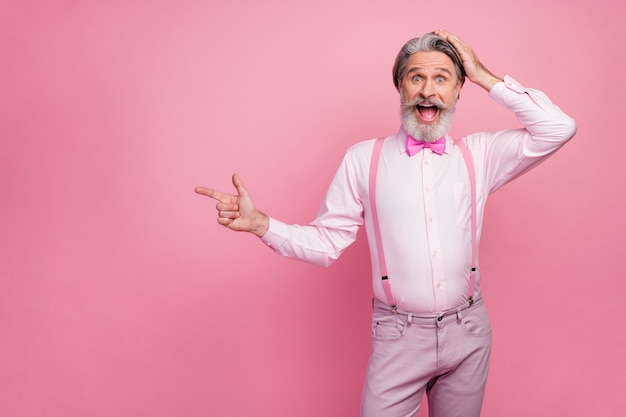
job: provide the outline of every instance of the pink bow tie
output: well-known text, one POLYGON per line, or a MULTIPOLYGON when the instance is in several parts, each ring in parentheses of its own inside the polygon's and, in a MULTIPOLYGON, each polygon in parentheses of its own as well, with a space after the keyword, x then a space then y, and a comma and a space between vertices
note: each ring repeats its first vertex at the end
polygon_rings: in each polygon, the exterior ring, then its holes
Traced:
POLYGON ((407 141, 406 146, 408 155, 412 156, 420 151, 424 148, 430 148, 434 152, 440 155, 444 153, 445 147, 445 140, 444 136, 433 142, 426 142, 419 140, 415 139, 411 136, 407 134, 407 141))

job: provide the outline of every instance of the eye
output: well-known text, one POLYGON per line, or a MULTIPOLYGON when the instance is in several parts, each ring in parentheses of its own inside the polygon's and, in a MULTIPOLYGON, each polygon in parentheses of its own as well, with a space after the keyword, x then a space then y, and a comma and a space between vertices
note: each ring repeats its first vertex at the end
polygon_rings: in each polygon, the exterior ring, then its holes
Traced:
POLYGON ((422 77, 418 75, 414 75, 412 78, 413 83, 414 82, 418 82, 422 80, 422 77))
POLYGON ((443 76, 438 76, 436 79, 436 80, 438 83, 442 83, 446 81, 446 78, 443 76))

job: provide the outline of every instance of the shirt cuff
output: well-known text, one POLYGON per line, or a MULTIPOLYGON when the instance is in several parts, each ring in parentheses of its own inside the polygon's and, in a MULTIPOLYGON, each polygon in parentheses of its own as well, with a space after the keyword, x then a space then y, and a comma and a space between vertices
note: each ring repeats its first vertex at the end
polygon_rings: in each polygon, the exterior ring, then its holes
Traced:
POLYGON ((286 239, 288 235, 288 226, 284 223, 270 217, 269 222, 269 226, 267 232, 263 235, 261 239, 265 244, 274 249, 279 247, 283 244, 286 239))
POLYGON ((505 75, 503 81, 496 84, 492 88, 489 93, 492 98, 499 103, 506 106, 506 97, 507 93, 512 92, 520 94, 528 93, 527 89, 521 84, 508 75, 505 75))
POLYGON ((505 74, 504 81, 496 84, 492 89, 489 94, 495 101, 508 108, 512 107, 517 103, 519 103, 520 96, 526 96, 540 108, 545 111, 553 112, 553 105, 548 97, 542 92, 538 90, 526 87, 508 75, 505 74))

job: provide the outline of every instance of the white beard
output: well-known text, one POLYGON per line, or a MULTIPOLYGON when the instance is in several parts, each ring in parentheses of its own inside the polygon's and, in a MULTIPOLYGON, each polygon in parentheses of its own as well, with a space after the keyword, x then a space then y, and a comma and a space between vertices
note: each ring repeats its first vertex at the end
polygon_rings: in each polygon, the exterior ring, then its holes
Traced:
POLYGON ((402 126, 407 133, 414 138, 420 140, 427 142, 433 142, 446 135, 451 127, 454 119, 456 105, 456 101, 450 106, 446 106, 439 102, 439 122, 432 124, 425 124, 420 122, 415 115, 416 108, 413 103, 401 103, 401 110, 402 126))

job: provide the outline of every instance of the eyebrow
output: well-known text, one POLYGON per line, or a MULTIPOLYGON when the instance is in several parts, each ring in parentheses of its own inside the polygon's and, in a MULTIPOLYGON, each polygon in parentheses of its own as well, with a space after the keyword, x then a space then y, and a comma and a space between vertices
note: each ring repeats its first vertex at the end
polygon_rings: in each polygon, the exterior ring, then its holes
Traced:
MULTIPOLYGON (((435 68, 435 71, 441 71, 446 73, 450 75, 452 75, 452 73, 448 68, 444 67, 435 68)), ((406 74, 409 75, 413 73, 423 69, 422 67, 413 67, 409 69, 406 74)))

